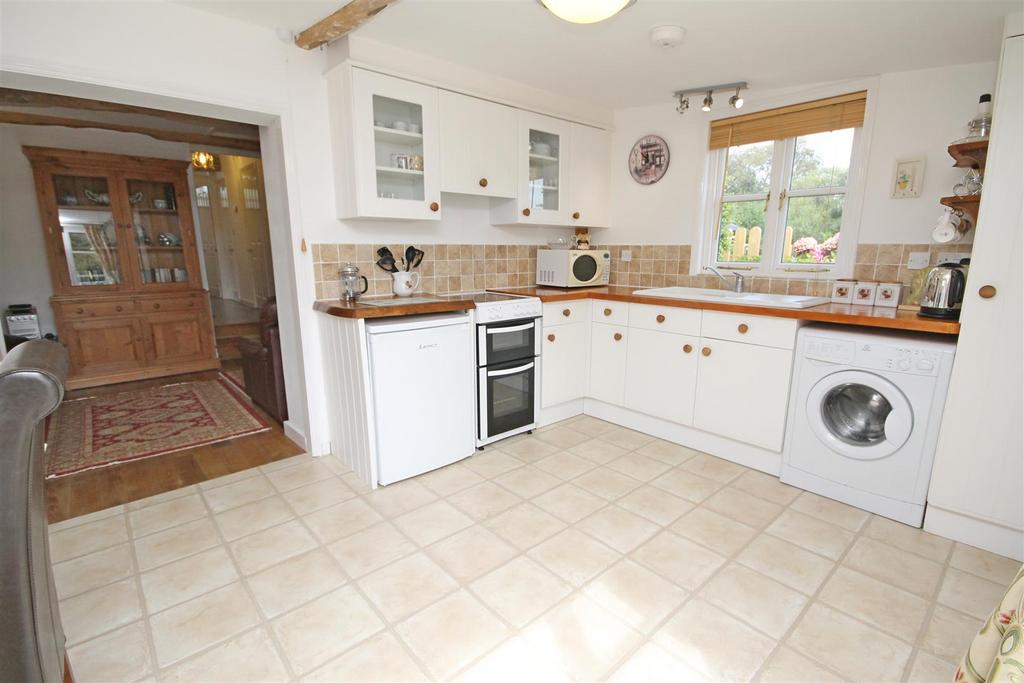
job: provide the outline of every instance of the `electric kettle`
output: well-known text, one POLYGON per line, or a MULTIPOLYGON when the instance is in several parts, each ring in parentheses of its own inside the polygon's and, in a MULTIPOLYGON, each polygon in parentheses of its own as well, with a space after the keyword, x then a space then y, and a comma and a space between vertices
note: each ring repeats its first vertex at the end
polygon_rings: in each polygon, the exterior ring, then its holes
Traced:
POLYGON ((966 286, 967 268, 965 264, 949 263, 944 263, 936 266, 929 271, 923 290, 919 315, 927 317, 946 319, 955 319, 959 318, 966 286))

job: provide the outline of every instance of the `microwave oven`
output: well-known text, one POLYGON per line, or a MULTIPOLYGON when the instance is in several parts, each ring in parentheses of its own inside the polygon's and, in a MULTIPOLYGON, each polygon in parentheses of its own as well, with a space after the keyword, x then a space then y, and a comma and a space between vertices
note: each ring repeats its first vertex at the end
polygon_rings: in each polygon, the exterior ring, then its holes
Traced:
POLYGON ((576 250, 537 249, 537 286, 574 287, 608 285, 610 270, 610 251, 598 249, 576 250))

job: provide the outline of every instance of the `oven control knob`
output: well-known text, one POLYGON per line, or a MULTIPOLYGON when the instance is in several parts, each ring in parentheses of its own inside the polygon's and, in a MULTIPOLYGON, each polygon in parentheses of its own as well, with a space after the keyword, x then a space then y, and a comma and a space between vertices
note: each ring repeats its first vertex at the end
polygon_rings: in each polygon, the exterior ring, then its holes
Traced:
POLYGON ((897 368, 902 371, 909 370, 911 367, 911 363, 909 359, 904 358, 897 361, 897 368))
POLYGON ((925 359, 920 359, 917 364, 917 369, 924 371, 929 371, 933 370, 934 366, 933 360, 925 359))

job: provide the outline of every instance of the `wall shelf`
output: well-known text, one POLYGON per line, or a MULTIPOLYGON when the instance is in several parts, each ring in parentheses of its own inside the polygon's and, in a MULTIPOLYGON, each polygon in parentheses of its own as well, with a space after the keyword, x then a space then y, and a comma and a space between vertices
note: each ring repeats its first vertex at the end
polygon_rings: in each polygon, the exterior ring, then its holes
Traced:
POLYGON ((962 212, 963 220, 969 225, 965 225, 963 221, 958 228, 958 232, 965 233, 976 225, 981 196, 980 194, 961 197, 955 196, 944 197, 939 200, 941 204, 954 210, 962 212))
POLYGON ((948 150, 949 155, 954 159, 954 167, 971 168, 978 170, 983 176, 987 157, 989 141, 986 140, 972 142, 956 143, 949 145, 948 150))

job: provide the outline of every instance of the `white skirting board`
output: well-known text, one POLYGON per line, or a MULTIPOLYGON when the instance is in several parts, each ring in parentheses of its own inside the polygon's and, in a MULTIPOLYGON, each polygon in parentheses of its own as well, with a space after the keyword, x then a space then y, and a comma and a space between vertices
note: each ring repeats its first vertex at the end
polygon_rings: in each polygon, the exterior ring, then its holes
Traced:
MULTIPOLYGON (((308 452, 310 449, 307 441, 306 434, 302 431, 296 428, 290 420, 286 420, 283 424, 283 431, 286 437, 299 446, 308 452)), ((324 453, 315 453, 312 455, 321 455, 324 453)))
POLYGON ((581 398, 568 401, 558 405, 542 409, 538 421, 538 426, 543 427, 584 413, 584 399, 581 398))
POLYGON ((930 505, 926 509, 924 524, 925 531, 1020 561, 1024 561, 1024 531, 1008 527, 930 505))

